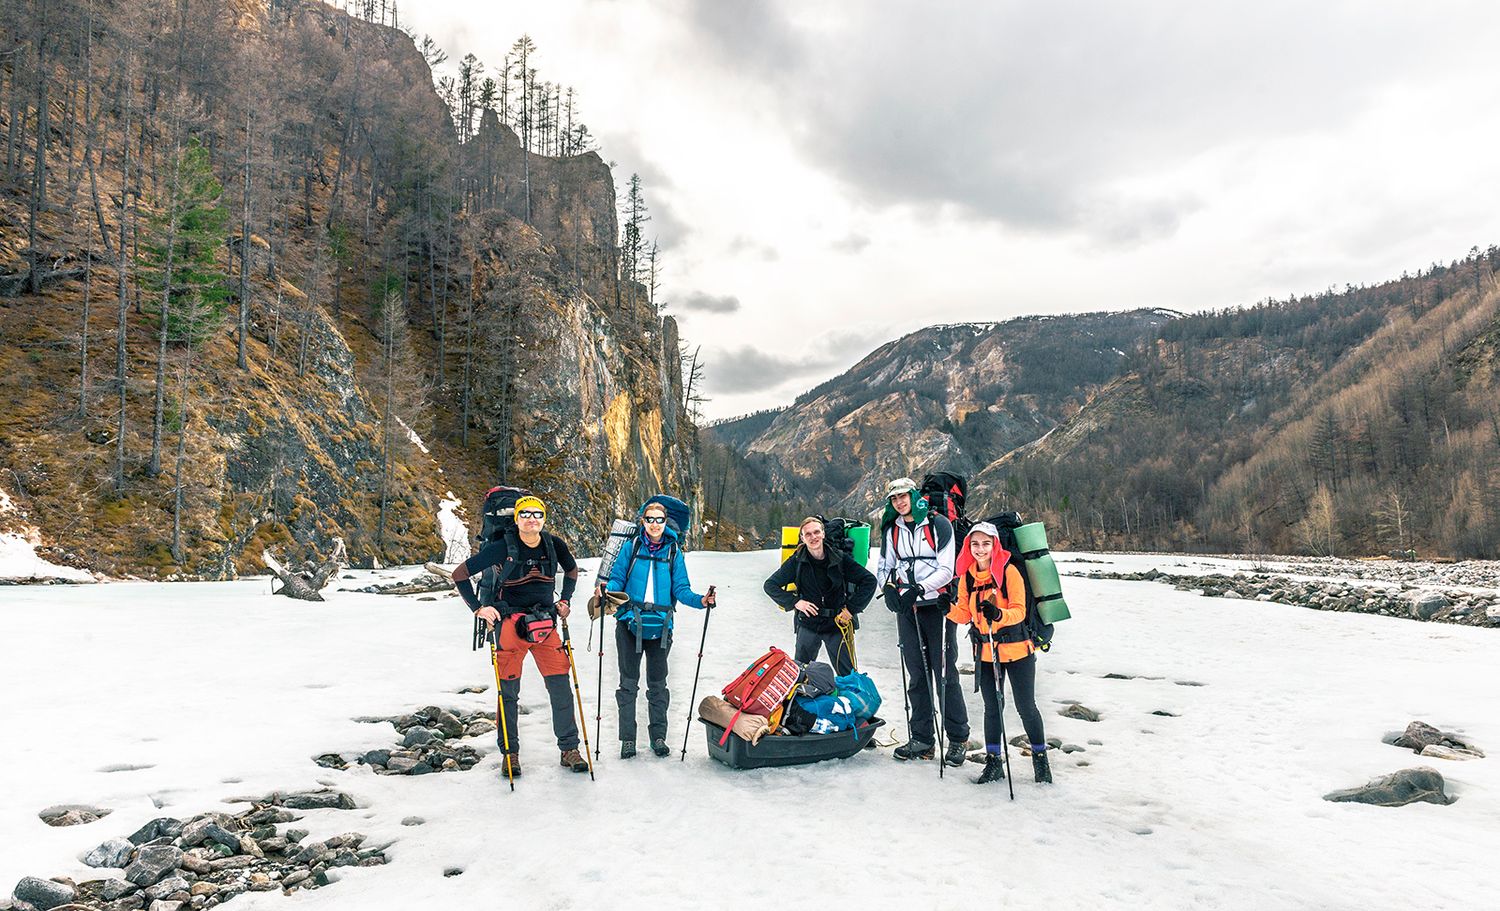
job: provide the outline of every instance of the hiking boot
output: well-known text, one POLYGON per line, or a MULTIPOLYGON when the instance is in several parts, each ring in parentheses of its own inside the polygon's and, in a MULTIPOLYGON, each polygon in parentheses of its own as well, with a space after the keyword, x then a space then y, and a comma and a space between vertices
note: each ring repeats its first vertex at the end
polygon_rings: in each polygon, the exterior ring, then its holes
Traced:
POLYGON ((1046 750, 1032 754, 1032 759, 1034 771, 1034 780, 1039 783, 1053 783, 1047 752, 1046 750))
POLYGON ((925 744, 914 741, 910 741, 900 746, 895 748, 892 754, 894 758, 900 761, 919 760, 930 760, 934 758, 934 748, 932 744, 925 744))
POLYGON ((517 754, 505 754, 502 761, 501 774, 502 778, 516 778, 520 777, 522 773, 517 754))
POLYGON ((654 754, 658 757, 666 757, 670 755, 670 750, 664 738, 654 738, 651 742, 651 747, 654 754))
POLYGON ((975 780, 975 784, 985 784, 1005 779, 1003 757, 996 754, 986 754, 984 768, 979 777, 975 780))
POLYGON ((634 741, 621 741, 620 759, 629 759, 636 756, 636 746, 634 741))
POLYGON ((944 755, 944 760, 950 767, 962 767, 966 759, 966 742, 962 741, 957 741, 949 744, 944 755))
POLYGON ((589 766, 586 760, 580 753, 577 748, 561 752, 560 765, 566 768, 570 768, 572 772, 579 773, 589 771, 589 766))

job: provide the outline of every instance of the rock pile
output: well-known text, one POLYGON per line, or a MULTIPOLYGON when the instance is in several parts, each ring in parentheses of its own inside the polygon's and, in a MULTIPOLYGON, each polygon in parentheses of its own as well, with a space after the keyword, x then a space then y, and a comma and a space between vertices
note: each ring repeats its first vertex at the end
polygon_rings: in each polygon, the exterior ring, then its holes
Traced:
POLYGON ((205 813, 186 820, 162 817, 149 822, 127 838, 111 838, 88 853, 83 861, 91 867, 120 869, 121 876, 75 883, 67 879, 23 878, 15 887, 9 907, 14 911, 50 911, 63 906, 111 911, 199 911, 214 907, 242 893, 322 888, 333 881, 328 872, 337 867, 383 865, 386 861, 382 848, 362 848, 364 835, 349 833, 309 843, 307 829, 277 827, 299 820, 293 809, 353 809, 356 803, 346 794, 330 790, 268 795, 240 814, 205 813))
POLYGON ((1403 732, 1393 732, 1382 738, 1385 743, 1408 749, 1424 757, 1458 760, 1484 759, 1485 754, 1477 745, 1457 734, 1440 730, 1423 722, 1413 720, 1403 732))
POLYGON ((424 572, 407 581, 382 584, 374 584, 351 590, 362 593, 395 595, 418 594, 449 591, 453 591, 453 583, 449 580, 424 572))
POLYGON ((333 768, 346 769, 350 761, 370 766, 377 774, 395 774, 418 775, 442 771, 467 771, 480 761, 481 755, 471 746, 449 743, 453 739, 490 734, 496 730, 496 723, 484 712, 426 706, 413 713, 380 720, 391 722, 402 737, 398 748, 371 750, 349 759, 340 754, 325 754, 317 758, 318 764, 333 768))
POLYGON ((1340 580, 1297 580, 1269 573, 1248 573, 1197 575, 1178 575, 1152 570, 1128 573, 1093 571, 1086 574, 1088 578, 1134 581, 1154 581, 1172 584, 1175 588, 1212 597, 1265 601, 1302 606, 1320 610, 1355 612, 1477 626, 1500 627, 1500 592, 1439 591, 1364 585, 1340 580))
POLYGON ((60 806, 46 809, 39 812, 38 816, 47 825, 55 827, 62 827, 86 824, 94 822, 113 812, 109 809, 85 806, 60 806))

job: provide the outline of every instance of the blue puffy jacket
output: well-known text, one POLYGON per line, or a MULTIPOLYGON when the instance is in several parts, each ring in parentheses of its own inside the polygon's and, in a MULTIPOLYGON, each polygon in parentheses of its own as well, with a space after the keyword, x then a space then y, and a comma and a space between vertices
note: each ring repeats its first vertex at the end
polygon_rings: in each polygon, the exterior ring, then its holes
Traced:
POLYGON ((607 584, 608 590, 624 592, 632 603, 619 609, 616 614, 618 620, 627 624, 638 640, 660 638, 673 628, 672 612, 678 602, 700 610, 704 608, 702 596, 692 591, 685 561, 674 531, 668 526, 663 531, 664 542, 658 557, 652 557, 648 551, 644 534, 639 533, 624 544, 612 568, 607 584), (647 578, 654 576, 651 593, 646 592, 647 578))

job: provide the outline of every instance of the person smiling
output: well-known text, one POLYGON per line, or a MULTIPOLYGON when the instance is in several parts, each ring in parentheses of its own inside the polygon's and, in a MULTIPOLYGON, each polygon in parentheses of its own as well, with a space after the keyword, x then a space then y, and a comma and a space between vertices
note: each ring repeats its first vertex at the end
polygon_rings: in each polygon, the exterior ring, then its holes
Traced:
POLYGON ((815 660, 821 647, 825 648, 837 675, 842 676, 854 671, 854 657, 840 632, 840 627, 858 628, 857 616, 869 603, 876 590, 876 577, 842 550, 832 551, 825 544, 825 525, 821 518, 811 516, 801 520, 799 546, 764 583, 763 590, 783 611, 795 611, 795 661, 806 663, 815 660), (794 582, 796 591, 787 591, 786 586, 794 582))
POLYGON ((610 591, 624 592, 630 601, 616 611, 616 648, 620 681, 616 694, 622 760, 636 756, 636 708, 643 654, 647 665, 648 732, 653 753, 660 758, 671 753, 666 741, 670 692, 667 684, 668 658, 672 642, 673 614, 678 601, 698 609, 712 608, 716 603, 714 594, 698 595, 692 589, 676 528, 670 527, 666 506, 654 497, 646 502, 638 514, 637 533, 624 544, 606 583, 610 591))
POLYGON ((525 655, 531 653, 549 694, 554 732, 561 755, 559 764, 576 772, 587 772, 590 766, 578 751, 579 736, 568 679, 569 662, 554 619, 568 617, 578 577, 577 563, 564 540, 543 530, 547 507, 539 497, 522 495, 515 503, 516 539, 492 541, 454 570, 452 578, 468 607, 493 630, 498 629, 496 661, 499 673, 505 724, 499 733, 506 771, 513 776, 520 774, 517 722, 521 672, 525 655), (470 578, 493 566, 503 566, 498 584, 499 604, 482 607, 470 578), (554 600, 556 575, 559 568, 564 572, 561 595, 554 600))

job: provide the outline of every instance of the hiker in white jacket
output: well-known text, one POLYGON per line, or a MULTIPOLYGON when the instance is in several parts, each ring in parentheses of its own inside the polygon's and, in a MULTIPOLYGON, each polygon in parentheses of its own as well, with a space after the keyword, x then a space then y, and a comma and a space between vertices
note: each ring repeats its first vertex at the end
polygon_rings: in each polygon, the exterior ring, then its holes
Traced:
POLYGON ((887 502, 881 525, 880 555, 876 575, 889 608, 896 613, 902 658, 906 666, 911 709, 909 741, 892 753, 899 760, 934 759, 934 691, 942 694, 943 728, 948 740, 943 760, 954 766, 963 765, 969 729, 967 710, 957 671, 956 625, 946 619, 949 597, 947 589, 954 576, 955 545, 952 525, 944 516, 928 512, 926 501, 919 496, 915 481, 901 477, 887 485, 887 502))

